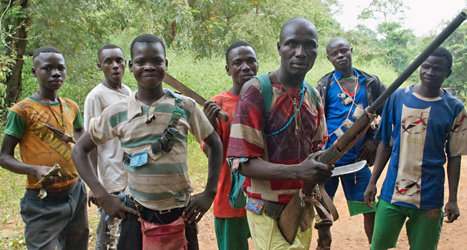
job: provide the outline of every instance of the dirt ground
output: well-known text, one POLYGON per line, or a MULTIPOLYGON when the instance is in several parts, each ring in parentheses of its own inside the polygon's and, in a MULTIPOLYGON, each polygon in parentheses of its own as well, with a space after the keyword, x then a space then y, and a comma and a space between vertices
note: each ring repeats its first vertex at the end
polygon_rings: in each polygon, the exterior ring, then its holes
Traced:
MULTIPOLYGON (((347 205, 341 186, 336 195, 335 204, 340 214, 340 219, 335 223, 331 229, 333 233, 333 238, 332 249, 336 250, 353 249, 357 250, 364 249, 370 249, 363 229, 363 216, 361 215, 350 217, 348 212, 347 205)), ((458 194, 458 204, 461 216, 453 223, 444 223, 438 249, 441 250, 456 250, 467 249, 466 243, 467 219, 467 175, 463 173, 467 172, 467 157, 463 157, 461 175, 458 194)), ((217 249, 216 237, 215 237, 213 217, 212 212, 208 212, 199 223, 199 239, 200 249, 205 250, 213 250, 217 249)), ((405 229, 402 229, 396 249, 409 249, 408 241, 405 229)), ((316 245, 317 234, 314 230, 312 244, 310 249, 316 249, 316 245)), ((386 174, 384 172, 378 183, 379 187, 378 192, 386 174)), ((448 191, 447 181, 446 179, 445 192, 445 200, 447 199, 448 191)), ((250 250, 255 248, 250 240, 250 250)))
MULTIPOLYGON (((353 217, 349 217, 346 201, 341 187, 339 188, 335 200, 335 204, 340 213, 340 219, 332 226, 333 238, 332 249, 336 250, 349 249, 369 249, 363 226, 363 215, 358 215, 353 217)), ((460 182, 458 194, 458 203, 461 215, 458 220, 451 224, 444 223, 438 249, 441 250, 456 250, 467 249, 466 243, 467 221, 467 175, 463 174, 467 169, 467 157, 462 157, 462 166, 460 182)), ((214 250, 218 249, 215 235, 212 208, 199 223, 199 242, 201 250, 214 250)), ((0 235, 8 235, 16 231, 20 231, 24 230, 24 223, 20 222, 21 220, 18 214, 0 228, 0 235), (16 222, 20 223, 19 227, 15 226, 16 222)), ((396 249, 409 249, 408 242, 405 230, 404 228, 400 235, 397 247, 396 249)), ((90 224, 97 225, 98 216, 95 207, 88 208, 90 224)), ((311 249, 315 249, 317 236, 316 231, 314 231, 311 249)), ((378 192, 384 179, 385 173, 383 173, 378 184, 378 192)), ((93 235, 88 249, 93 249, 95 240, 93 235)), ((202 186, 195 186, 195 193, 202 190, 202 186)), ((446 200, 447 198, 447 180, 445 187, 446 200)), ((250 249, 255 249, 251 241, 250 239, 250 249)), ((90 228, 91 232, 96 228, 90 228)))

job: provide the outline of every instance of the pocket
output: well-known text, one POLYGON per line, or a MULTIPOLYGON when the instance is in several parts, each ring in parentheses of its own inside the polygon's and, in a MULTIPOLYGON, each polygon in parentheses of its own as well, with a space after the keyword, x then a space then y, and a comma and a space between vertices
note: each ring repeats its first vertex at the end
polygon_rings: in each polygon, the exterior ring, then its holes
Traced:
POLYGON ((25 212, 27 208, 28 200, 25 194, 21 199, 20 202, 20 212, 22 215, 24 211, 25 212))

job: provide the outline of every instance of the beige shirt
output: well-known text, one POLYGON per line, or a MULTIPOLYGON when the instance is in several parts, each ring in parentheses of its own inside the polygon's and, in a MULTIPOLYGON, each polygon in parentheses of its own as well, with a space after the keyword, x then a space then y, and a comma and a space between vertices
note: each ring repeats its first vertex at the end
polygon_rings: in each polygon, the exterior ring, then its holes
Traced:
MULTIPOLYGON (((128 184, 126 171, 122 163, 123 151, 117 137, 103 144, 97 146, 98 158, 97 173, 99 180, 107 191, 111 193, 115 192, 119 192, 125 189, 128 184)), ((126 98, 126 96, 105 86, 101 82, 87 95, 84 106, 84 127, 87 132, 89 129, 89 123, 92 118, 100 116, 104 109, 114 103, 126 98)), ((131 89, 125 85, 121 85, 130 95, 131 89)))

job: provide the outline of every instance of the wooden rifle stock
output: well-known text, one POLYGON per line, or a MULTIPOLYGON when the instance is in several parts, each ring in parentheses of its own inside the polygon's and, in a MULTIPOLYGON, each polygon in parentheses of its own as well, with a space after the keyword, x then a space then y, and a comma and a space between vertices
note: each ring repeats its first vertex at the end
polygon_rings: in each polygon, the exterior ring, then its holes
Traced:
MULTIPOLYGON (((328 164, 333 164, 353 146, 357 142, 359 138, 365 134, 373 118, 374 114, 379 107, 383 105, 386 101, 415 70, 443 43, 462 23, 467 17, 466 13, 460 12, 455 18, 427 47, 389 87, 376 99, 374 103, 367 108, 365 113, 356 120, 354 124, 319 157, 317 161, 328 164)), ((300 203, 298 192, 284 209, 278 221, 279 228, 282 234, 289 244, 293 244, 301 220, 306 212, 307 208, 303 208, 300 203)), ((323 183, 318 184, 324 201, 329 197, 324 189, 323 183)), ((333 209, 337 211, 332 203, 325 202, 328 208, 333 213, 333 209)), ((309 184, 305 183, 304 188, 310 188, 309 184)), ((337 220, 338 216, 337 217, 333 214, 334 220, 337 220)))

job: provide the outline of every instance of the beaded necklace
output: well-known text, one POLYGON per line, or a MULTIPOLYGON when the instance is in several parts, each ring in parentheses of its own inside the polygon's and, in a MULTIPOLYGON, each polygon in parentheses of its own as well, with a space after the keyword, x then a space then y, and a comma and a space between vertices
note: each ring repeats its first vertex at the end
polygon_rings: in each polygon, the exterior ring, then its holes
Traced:
POLYGON ((290 125, 291 121, 295 118, 295 124, 296 122, 295 131, 296 136, 298 133, 299 128, 299 124, 301 124, 301 118, 300 111, 303 101, 304 94, 305 90, 304 82, 302 82, 302 84, 301 89, 299 93, 301 96, 300 104, 298 105, 296 101, 296 98, 292 99, 292 98, 288 92, 287 89, 281 81, 276 72, 274 70, 273 72, 274 74, 292 102, 294 107, 294 113, 288 122, 284 127, 277 131, 273 133, 266 135, 266 137, 268 137, 276 134, 283 131, 284 129, 290 125))
POLYGON ((353 75, 353 76, 345 78, 343 77, 341 77, 341 80, 350 80, 356 78, 356 75, 353 75))

